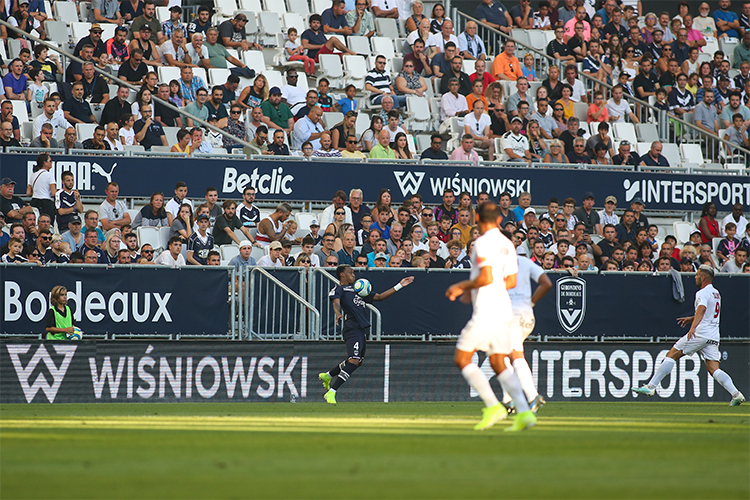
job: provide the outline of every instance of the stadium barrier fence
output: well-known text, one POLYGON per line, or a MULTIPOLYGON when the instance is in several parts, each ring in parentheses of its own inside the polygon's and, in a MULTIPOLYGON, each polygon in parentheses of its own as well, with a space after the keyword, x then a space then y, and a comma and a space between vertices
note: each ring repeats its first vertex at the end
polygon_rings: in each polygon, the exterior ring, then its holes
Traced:
MULTIPOLYGON (((255 402, 320 402, 324 391, 317 379, 317 373, 327 371, 345 357, 343 344, 327 342, 175 342, 143 341, 119 343, 85 340, 80 342, 0 342, 0 404, 21 403, 255 402)), ((631 401, 635 398, 630 389, 645 383, 671 347, 672 343, 525 342, 525 353, 539 391, 548 401, 631 401)), ((453 362, 454 342, 372 342, 368 344, 364 364, 342 389, 338 397, 339 402, 470 401, 482 404, 460 375, 453 362)), ((697 353, 682 358, 663 381, 654 399, 658 401, 709 401, 727 403, 731 397, 708 375, 697 353)), ((720 344, 722 369, 729 373, 738 387, 749 387, 748 342, 725 341, 720 344)), ((486 356, 475 354, 475 359, 497 393, 500 389, 486 356)))
MULTIPOLYGON (((336 179, 336 185, 343 188, 364 187, 368 204, 376 201, 377 189, 365 189, 368 185, 389 189, 396 203, 416 193, 422 196, 425 204, 441 204, 444 189, 451 189, 456 193, 467 191, 474 197, 484 190, 495 200, 506 190, 515 199, 524 191, 530 192, 533 200, 545 200, 565 194, 581 201, 587 191, 592 191, 601 206, 606 196, 615 195, 620 207, 628 206, 632 199, 639 196, 651 211, 700 212, 707 201, 715 203, 719 212, 729 212, 734 202, 750 206, 750 176, 729 170, 705 172, 678 168, 661 171, 633 171, 627 168, 600 169, 592 165, 560 165, 505 162, 484 162, 477 166, 430 162, 418 164, 379 163, 375 169, 333 161, 317 161, 314 169, 304 160, 258 160, 158 158, 158 175, 154 175, 155 164, 136 157, 54 155, 52 171, 58 186, 62 185, 61 176, 64 171, 74 172, 75 188, 85 197, 104 197, 107 182, 119 183, 120 198, 135 197, 147 199, 155 191, 171 192, 177 179, 200 191, 207 186, 216 186, 220 199, 239 199, 245 186, 255 186, 259 200, 330 202, 331 192, 321 188, 321 179, 336 179)), ((29 183, 36 155, 0 154, 0 172, 23 186, 29 183)))

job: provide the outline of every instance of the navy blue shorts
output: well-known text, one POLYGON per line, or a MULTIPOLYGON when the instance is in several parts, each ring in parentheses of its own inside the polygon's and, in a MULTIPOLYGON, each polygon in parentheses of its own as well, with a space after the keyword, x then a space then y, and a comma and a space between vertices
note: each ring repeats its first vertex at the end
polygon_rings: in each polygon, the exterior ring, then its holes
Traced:
POLYGON ((347 357, 362 360, 364 359, 366 348, 366 332, 360 328, 354 329, 345 329, 343 332, 343 336, 347 350, 347 357))

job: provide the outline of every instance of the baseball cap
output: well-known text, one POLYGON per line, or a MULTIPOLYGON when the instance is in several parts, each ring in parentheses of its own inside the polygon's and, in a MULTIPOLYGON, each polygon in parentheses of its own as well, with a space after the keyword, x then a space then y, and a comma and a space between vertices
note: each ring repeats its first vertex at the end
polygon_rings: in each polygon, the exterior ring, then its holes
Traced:
POLYGON ((17 183, 8 177, 5 177, 7 178, 3 178, 0 182, 0 185, 11 185, 11 184, 15 185, 17 183))
POLYGON ((387 260, 387 256, 385 253, 381 252, 380 252, 375 255, 374 260, 378 260, 380 259, 387 260))
POLYGON ((91 32, 100 31, 98 32, 103 32, 103 30, 100 24, 96 23, 93 23, 89 31, 91 32))
POLYGON ((70 223, 75 224, 80 224, 82 223, 81 219, 78 215, 74 215, 70 218, 69 223, 70 225, 70 223))
POLYGON ((636 197, 632 199, 631 203, 638 204, 644 205, 642 198, 640 197, 636 197))
MULTIPOLYGON (((247 246, 252 247, 252 243, 248 240, 242 240, 240 243, 239 247, 242 248, 247 246)), ((276 243, 278 242, 273 242, 276 243)))
POLYGON ((581 240, 576 244, 576 247, 578 247, 582 246, 587 247, 587 243, 585 241, 581 240))
POLYGON ((312 227, 320 227, 320 225, 317 220, 318 219, 314 219, 310 222, 309 226, 312 227))
POLYGON ((549 214, 547 212, 540 217, 540 221, 542 220, 546 220, 552 223, 553 221, 549 214))
POLYGON ((23 4, 28 4, 30 3, 29 0, 19 0, 18 3, 19 6, 23 4))
POLYGON ((682 263, 680 264, 692 263, 692 260, 688 257, 683 257, 680 262, 682 263))
POLYGON ((518 116, 514 117, 511 121, 511 123, 512 123, 516 121, 521 122, 519 123, 523 123, 523 120, 519 117, 518 116))
POLYGON ((282 247, 281 243, 278 241, 274 241, 269 245, 269 249, 272 250, 277 249, 281 249, 282 247))
POLYGON ((174 5, 168 10, 171 12, 176 12, 181 13, 183 12, 181 7, 176 5, 174 5))
POLYGON ((533 207, 529 207, 525 209, 524 214, 525 215, 531 213, 536 214, 536 212, 534 208, 533 207))
POLYGON ((692 235, 698 233, 696 234, 701 234, 701 233, 700 229, 696 228, 697 229, 693 229, 690 234, 692 237, 692 235))
POLYGON ((210 220, 210 217, 206 214, 202 214, 197 217, 196 221, 205 220, 210 220))
POLYGON ((279 87, 277 86, 275 86, 271 88, 269 92, 269 95, 273 95, 280 94, 282 93, 279 87))
POLYGON ((218 120, 218 115, 214 113, 212 113, 208 115, 207 121, 215 120, 218 120))
POLYGON ((590 198, 595 199, 593 192, 586 192, 584 196, 584 200, 590 198))
POLYGON ((292 241, 286 239, 282 241, 282 248, 291 248, 293 245, 292 241))
POLYGON ((615 196, 610 195, 606 197, 605 202, 605 203, 610 202, 617 204, 617 200, 615 196))
POLYGON ((140 31, 152 31, 150 26, 148 24, 144 24, 146 25, 141 26, 140 31))

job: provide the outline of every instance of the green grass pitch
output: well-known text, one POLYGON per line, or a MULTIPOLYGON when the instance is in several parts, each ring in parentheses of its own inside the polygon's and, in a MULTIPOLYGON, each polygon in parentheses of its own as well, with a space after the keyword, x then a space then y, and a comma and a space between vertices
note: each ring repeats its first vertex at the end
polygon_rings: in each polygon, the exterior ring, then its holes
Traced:
POLYGON ((483 433, 471 430, 480 417, 481 403, 340 403, 335 407, 314 403, 7 405, 0 406, 0 498, 308 498, 331 499, 374 498, 743 498, 750 498, 750 405, 731 408, 725 404, 636 401, 624 403, 551 402, 540 411, 538 427, 519 434, 504 433, 508 420, 483 433))

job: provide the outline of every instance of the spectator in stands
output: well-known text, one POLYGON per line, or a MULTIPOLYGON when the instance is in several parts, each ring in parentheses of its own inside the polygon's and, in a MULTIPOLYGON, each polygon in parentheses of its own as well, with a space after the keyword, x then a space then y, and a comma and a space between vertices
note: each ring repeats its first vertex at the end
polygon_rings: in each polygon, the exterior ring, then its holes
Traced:
POLYGON ((151 105, 144 105, 140 110, 142 118, 134 123, 133 129, 135 132, 135 141, 149 151, 153 145, 161 146, 168 146, 168 143, 162 125, 152 119, 152 111, 151 105))
POLYGON ((64 133, 64 140, 62 145, 67 153, 72 149, 83 149, 82 143, 77 140, 77 133, 75 127, 69 126, 64 133))
POLYGON ((473 104, 473 112, 466 115, 464 119, 464 130, 465 134, 470 135, 474 140, 475 144, 484 149, 488 149, 489 158, 494 159, 495 148, 494 141, 491 137, 490 126, 491 128, 491 119, 485 112, 485 106, 482 101, 476 100, 473 104))
POLYGON ((180 267, 186 265, 185 258, 181 255, 182 243, 182 238, 179 236, 174 236, 169 239, 167 251, 162 252, 153 262, 154 264, 167 265, 173 267, 180 267))
POLYGON ((142 15, 134 19, 131 26, 131 30, 134 40, 141 39, 141 33, 146 27, 150 31, 148 40, 154 44, 161 43, 165 38, 163 33, 161 30, 161 25, 155 16, 155 5, 153 0, 145 0, 144 2, 142 15))
POLYGON ((29 100, 26 90, 28 78, 23 73, 24 66, 22 61, 16 57, 9 65, 10 71, 3 78, 3 84, 6 99, 25 101, 29 100))
POLYGON ((484 61, 486 57, 486 50, 483 41, 476 35, 477 29, 477 24, 473 21, 468 21, 465 26, 465 31, 458 36, 458 47, 459 53, 464 59, 473 60, 480 60, 484 61))
POLYGON ((285 134, 282 130, 276 129, 273 135, 273 139, 272 143, 268 145, 268 153, 278 156, 280 155, 284 156, 288 156, 291 154, 288 147, 284 142, 285 134))
POLYGON ((255 129, 255 134, 253 138, 250 142, 253 149, 250 151, 257 149, 257 152, 261 154, 268 154, 268 144, 267 140, 268 132, 268 128, 264 125, 260 125, 255 129))
POLYGON ((505 41, 504 47, 504 51, 494 58, 492 72, 494 77, 499 80, 507 80, 516 81, 518 78, 523 76, 522 67, 518 59, 513 55, 516 47, 514 41, 509 39, 505 41))
POLYGON ((414 63, 414 71, 417 75, 432 76, 433 74, 433 70, 429 58, 425 53, 425 46, 424 41, 418 38, 412 46, 413 51, 404 56, 402 65, 406 65, 408 61, 414 63))
POLYGON ((723 128, 727 129, 733 122, 733 116, 736 114, 740 114, 744 122, 750 120, 750 108, 741 105, 741 96, 739 92, 730 92, 728 100, 728 105, 725 105, 720 117, 722 129, 723 128))
POLYGON ((83 48, 87 45, 91 45, 93 48, 93 53, 92 57, 95 62, 99 64, 101 56, 107 52, 105 43, 102 39, 103 30, 100 24, 94 23, 89 30, 89 35, 80 39, 76 44, 73 54, 80 57, 83 48))
POLYGON ((605 40, 609 41, 612 36, 616 35, 620 40, 624 40, 628 38, 628 32, 622 23, 622 10, 616 6, 612 11, 608 24, 607 22, 602 30, 602 35, 605 40))
POLYGON ((603 121, 604 122, 599 123, 598 130, 598 134, 590 137, 587 142, 587 153, 592 159, 595 155, 594 150, 597 144, 601 143, 605 145, 608 154, 610 158, 615 157, 614 152, 613 141, 608 135, 610 127, 608 123, 603 121))
POLYGON ((381 55, 377 55, 375 62, 375 68, 368 73, 365 79, 365 89, 371 92, 371 102, 376 105, 381 103, 384 96, 389 94, 393 99, 395 107, 403 107, 406 102, 406 95, 394 95, 394 89, 389 74, 385 71, 386 63, 386 58, 381 55))
POLYGON ((513 25, 513 21, 508 11, 502 3, 494 0, 482 0, 481 4, 476 7, 475 16, 478 20, 492 28, 498 29, 507 34, 511 32, 513 25))
POLYGON ((142 59, 145 64, 156 67, 162 65, 158 47, 154 42, 150 40, 151 31, 149 26, 145 25, 141 29, 139 38, 134 37, 128 47, 131 57, 134 55, 136 50, 140 50, 142 53, 142 59))
MULTIPOLYGON (((623 244, 627 241, 636 241, 636 233, 635 231, 637 227, 634 223, 635 221, 635 216, 632 209, 625 209, 621 222, 616 227, 616 236, 615 240, 620 244, 623 244)), ((605 228, 605 240, 607 236, 606 227, 605 228)))
POLYGON ((661 141, 654 141, 651 146, 649 152, 645 155, 641 157, 640 166, 670 166, 668 161, 661 153, 663 147, 661 141))
POLYGON ((404 61, 402 70, 398 75, 395 82, 396 91, 397 95, 415 95, 421 97, 423 97, 427 91, 427 85, 423 77, 415 72, 415 64, 411 61, 404 61))
POLYGON ((677 86, 672 88, 668 96, 668 101, 671 113, 672 113, 678 117, 682 118, 684 114, 693 110, 695 106, 695 101, 692 93, 686 89, 687 81, 687 76, 681 72, 677 77, 677 86))
MULTIPOLYGON (((566 127, 568 128, 560 134, 559 139, 565 144, 565 154, 568 155, 573 152, 573 142, 575 138, 580 137, 586 139, 587 134, 585 130, 579 127, 580 122, 577 117, 573 116, 567 120, 566 127)), ((556 106, 560 106, 559 102, 556 106)))
POLYGON ((560 72, 559 68, 556 66, 551 66, 548 71, 548 78, 542 82, 542 86, 546 88, 548 92, 548 99, 553 103, 562 97, 562 89, 564 84, 559 80, 560 72))
POLYGON ((325 129, 321 123, 322 109, 318 106, 313 106, 310 110, 308 114, 300 119, 294 124, 292 137, 295 148, 299 149, 304 141, 310 141, 313 145, 314 150, 320 149, 320 138, 325 129))
POLYGON ((577 164, 578 163, 591 164, 591 158, 585 153, 586 141, 583 137, 575 137, 573 141, 573 147, 572 151, 566 153, 569 163, 577 164))
POLYGON ((640 71, 633 82, 633 88, 635 91, 635 96, 642 100, 647 100, 651 96, 655 96, 656 89, 660 86, 658 78, 653 70, 652 71, 653 65, 652 60, 648 57, 644 57, 641 62, 640 71))
POLYGON ((281 129, 289 135, 294 127, 294 118, 289 106, 285 103, 281 101, 282 95, 281 90, 277 87, 270 88, 269 99, 260 104, 264 115, 262 119, 263 123, 267 125, 269 129, 281 129))
POLYGON ((625 123, 625 119, 626 115, 630 119, 631 123, 641 123, 631 110, 627 101, 623 98, 624 90, 622 86, 618 84, 613 89, 612 94, 612 98, 607 101, 607 109, 609 116, 609 121, 613 123, 625 123))
MULTIPOLYGON (((190 129, 190 148, 191 154, 196 152, 201 153, 213 153, 213 146, 207 141, 203 140, 203 129, 197 126, 190 129)), ((215 126, 218 124, 214 124, 215 126)))
POLYGON ((451 160, 461 160, 470 161, 477 165, 480 160, 480 157, 474 149, 474 138, 469 134, 464 134, 460 146, 453 151, 450 157, 451 160))
POLYGON ((105 141, 106 133, 105 129, 101 125, 97 125, 94 131, 92 138, 87 139, 83 141, 83 149, 104 150, 110 150, 111 148, 109 144, 105 141))
MULTIPOLYGON (((29 145, 29 147, 36 148, 57 149, 59 146, 57 141, 53 136, 53 128, 51 124, 46 123, 42 125, 42 127, 40 135, 33 139, 29 145)), ((2 123, 2 140, 0 140, 0 145, 5 146, 14 144, 3 144, 5 141, 6 131, 5 127, 7 123, 2 123)), ((16 143, 15 145, 19 145, 18 142, 13 139, 16 143)), ((12 126, 9 131, 12 133, 12 126)))
POLYGON ((353 35, 353 28, 348 24, 344 0, 333 0, 332 6, 327 9, 323 10, 321 14, 323 31, 326 34, 331 33, 343 35, 353 35))
POLYGON ((554 139, 549 142, 549 152, 545 156, 543 160, 544 163, 559 163, 564 164, 569 163, 568 159, 564 152, 564 143, 558 139, 554 139))
POLYGON ((321 16, 317 14, 312 14, 309 19, 309 28, 302 33, 301 38, 302 47, 307 51, 307 56, 318 62, 318 56, 321 54, 334 54, 334 50, 340 51, 340 56, 347 55, 357 55, 345 46, 338 38, 334 37, 327 39, 324 32, 321 28, 322 20, 321 16))
POLYGON ((108 264, 109 262, 105 253, 98 245, 98 232, 94 229, 88 228, 85 232, 84 243, 76 250, 86 256, 86 263, 91 263, 108 264), (94 252, 96 256, 95 260, 88 255, 89 252, 94 252))
POLYGON ((183 30, 179 29, 171 32, 171 38, 164 41, 159 47, 159 51, 161 63, 165 66, 179 67, 183 68, 188 67, 196 67, 199 61, 193 62, 188 52, 183 30))
POLYGON ((67 226, 60 225, 60 217, 58 211, 58 231, 68 226, 68 231, 65 231, 62 235, 62 240, 64 243, 68 243, 71 249, 78 249, 83 244, 84 236, 81 231, 81 219, 79 215, 71 215, 67 226))
POLYGON ((0 124, 0 147, 20 147, 21 145, 19 141, 13 136, 13 125, 9 122, 5 121, 0 124))
MULTIPOLYGON (((227 50, 226 36, 223 43, 218 43, 220 28, 212 28, 207 29, 206 40, 204 46, 208 52, 208 61, 204 61, 204 66, 207 70, 211 68, 228 69, 228 62, 235 66, 230 69, 230 73, 237 76, 251 79, 255 77, 255 70, 247 67, 243 62, 232 55, 227 50)), ((259 46, 253 49, 260 50, 259 46)), ((231 21, 225 21, 223 25, 231 21)), ((258 44, 250 44, 255 46, 258 44)))
MULTIPOLYGON (((234 137, 244 140, 248 140, 245 122, 242 115, 242 107, 238 104, 234 104, 230 109, 229 116, 227 120, 227 125, 223 129, 234 137)), ((230 153, 235 149, 242 149, 243 146, 238 142, 224 136, 223 137, 223 147, 230 153)))
POLYGON ((34 48, 35 59, 30 63, 30 67, 42 70, 44 77, 44 81, 49 82, 57 82, 57 74, 64 74, 58 55, 54 54, 48 58, 48 48, 38 43, 34 48))
MULTIPOLYGON (((750 122, 743 120, 743 116, 739 113, 733 114, 733 124, 727 128, 726 127, 725 133, 723 138, 731 143, 744 148, 750 148, 750 137, 748 137, 748 126, 750 122)), ((734 153, 734 148, 731 146, 727 146, 729 155, 734 153)))
POLYGON ((207 87, 202 78, 194 75, 191 67, 182 67, 180 73, 181 77, 179 82, 182 95, 186 102, 192 102, 196 100, 197 96, 197 91, 200 89, 206 89, 207 87))
POLYGON ((101 204, 99 208, 99 221, 104 231, 108 231, 115 228, 120 229, 122 226, 131 224, 131 219, 124 202, 118 199, 119 189, 119 185, 114 182, 108 182, 106 189, 106 199, 101 204))
MULTIPOLYGON (((733 53, 734 61, 731 66, 736 69, 741 68, 743 63, 750 63, 750 28, 747 28, 740 42, 735 48, 733 53)), ((747 78, 747 72, 743 72, 742 74, 745 79, 747 78)), ((748 8, 746 3, 743 5, 743 9, 748 8)), ((735 84, 738 88, 743 88, 744 86, 738 86, 735 84)), ((745 13, 742 17, 746 17, 745 13)))
POLYGON ((250 242, 254 239, 250 237, 249 228, 244 227, 236 213, 236 202, 232 200, 226 200, 223 204, 223 214, 217 218, 212 233, 215 245, 220 246, 234 242, 239 245, 240 241, 234 231, 239 228, 245 235, 250 242))
POLYGON ((576 4, 576 0, 565 0, 563 6, 558 9, 558 22, 564 26, 566 25, 566 23, 575 17, 576 4))
POLYGON ((533 107, 533 99, 528 91, 529 87, 528 80, 522 76, 517 79, 517 92, 511 95, 508 99, 506 105, 506 109, 511 117, 518 115, 518 106, 520 102, 526 102, 529 104, 529 108, 533 107))
MULTIPOLYGON (((159 102, 153 102, 153 110, 154 120, 163 126, 176 127, 182 128, 183 124, 181 116, 178 111, 176 111, 159 102)), ((168 103, 172 104, 169 99, 169 84, 161 83, 157 90, 159 99, 168 103)))
POLYGON ((739 36, 737 31, 740 27, 740 24, 738 16, 735 12, 729 10, 730 4, 730 0, 719 0, 719 8, 712 13, 712 17, 714 18, 719 38, 738 38, 739 36))
POLYGON ((595 202, 595 198, 592 192, 585 193, 582 205, 575 210, 574 213, 578 221, 584 225, 584 232, 587 234, 595 234, 597 225, 600 223, 599 215, 593 208, 595 202))
POLYGON ((120 11, 120 3, 116 0, 94 0, 91 5, 89 13, 89 17, 88 21, 94 23, 111 23, 122 27, 124 20, 120 11))
MULTIPOLYGON (((82 63, 72 60, 68 66, 65 75, 65 81, 68 83, 72 83, 78 81, 82 78, 82 63)), ((87 44, 83 47, 79 56, 84 62, 93 61, 92 57, 93 53, 93 46, 87 44)))
POLYGON ((689 57, 690 46, 687 43, 687 38, 688 34, 686 28, 681 28, 677 33, 676 38, 671 44, 673 56, 677 61, 678 65, 682 66, 683 62, 685 62, 689 57))
POLYGON ((431 65, 432 69, 432 76, 442 78, 451 72, 451 66, 453 58, 457 56, 457 47, 452 41, 445 44, 444 52, 439 52, 432 57, 431 65))
POLYGON ((605 82, 611 72, 611 66, 602 59, 603 55, 600 51, 600 42, 597 40, 592 38, 588 44, 588 50, 586 51, 582 66, 584 74, 585 74, 605 82))
POLYGON ((121 65, 118 71, 118 77, 133 85, 141 85, 148 72, 148 68, 144 62, 143 63, 144 57, 143 50, 137 47, 131 50, 131 55, 126 62, 121 65))
POLYGON ((71 99, 66 100, 63 105, 64 114, 65 120, 72 124, 83 123, 95 123, 96 120, 87 101, 83 100, 84 88, 84 84, 80 81, 73 83, 72 90, 72 94, 71 99))
POLYGON ((189 130, 185 129, 180 129, 177 133, 177 142, 171 147, 170 151, 174 152, 191 154, 191 149, 190 145, 191 139, 189 130))
POLYGON ((170 40, 176 31, 180 30, 184 36, 187 32, 186 26, 181 21, 182 13, 182 9, 179 5, 174 5, 169 8, 170 17, 168 20, 161 22, 161 28, 164 38, 161 42, 163 44, 166 40, 170 40))
MULTIPOLYGON (((482 92, 483 92, 486 98, 492 98, 492 93, 488 93, 488 89, 491 84, 496 82, 495 78, 490 73, 486 71, 486 64, 484 59, 477 59, 474 64, 475 72, 469 76, 472 84, 477 80, 481 80, 483 84, 482 92)), ((502 93, 502 86, 497 85, 493 86, 493 89, 498 88, 501 95, 496 97, 500 100, 502 93)), ((487 107, 491 109, 492 105, 487 107)))
POLYGON ((210 100, 207 100, 205 104, 209 112, 209 115, 213 115, 217 117, 218 125, 219 128, 225 128, 227 125, 229 116, 227 111, 227 107, 223 104, 223 96, 224 88, 220 85, 216 85, 211 90, 211 95, 210 100))
POLYGON ((714 103, 714 91, 710 88, 704 90, 703 95, 703 99, 694 107, 694 117, 695 125, 700 129, 704 130, 709 133, 718 134, 719 128, 719 123, 716 105, 714 103))
POLYGON ((370 158, 376 158, 395 159, 395 152, 390 147, 390 132, 386 129, 382 129, 378 134, 378 143, 371 149, 370 154, 370 158))
POLYGON ((322 157, 326 158, 333 157, 341 157, 341 152, 338 150, 332 147, 332 142, 330 132, 324 131, 320 136, 320 148, 314 151, 313 156, 318 157, 322 157))
POLYGON ((141 227, 168 227, 169 223, 166 211, 164 207, 164 195, 160 192, 156 192, 151 195, 149 204, 143 207, 134 218, 132 225, 134 229, 141 227))
MULTIPOLYGON (((565 30, 565 39, 568 44, 571 51, 572 55, 576 55, 574 48, 583 46, 583 53, 585 53, 585 43, 590 39, 591 31, 590 23, 586 21, 587 17, 586 8, 581 5, 576 7, 574 17, 567 21, 564 26, 565 30), (579 38, 579 42, 573 44, 569 43, 575 38, 579 38), (578 29, 580 24, 580 31, 578 29)), ((583 58, 581 57, 576 57, 580 62, 583 58)))
POLYGON ((431 137, 430 147, 423 151, 421 155, 421 159, 448 160, 448 156, 442 149, 443 140, 441 136, 437 134, 433 134, 431 137))
POLYGON ((589 107, 587 113, 587 121, 589 124, 593 122, 607 122, 609 117, 602 91, 596 91, 594 94, 594 102, 589 107))
POLYGON ((700 31, 703 35, 716 37, 717 35, 716 25, 714 19, 710 15, 710 7, 706 2, 700 4, 699 9, 699 15, 694 18, 694 24, 696 29, 700 31))
POLYGON ((119 85, 116 97, 116 99, 111 99, 106 102, 99 122, 101 125, 119 121, 122 115, 132 113, 131 105, 128 101, 129 93, 129 88, 123 85, 119 85))
POLYGON ((581 102, 588 103, 588 101, 585 88, 583 84, 578 78, 578 69, 574 64, 570 64, 565 67, 566 80, 562 83, 569 85, 571 88, 572 93, 569 99, 574 102, 581 102))
POLYGON ((640 157, 636 153, 632 152, 632 146, 630 142, 626 140, 620 142, 618 149, 618 154, 612 157, 612 165, 627 165, 636 166, 640 164, 640 157))
POLYGON ((109 100, 109 88, 104 79, 95 73, 93 62, 85 62, 82 66, 82 79, 80 81, 83 85, 84 90, 83 99, 88 102, 102 104, 106 104, 109 100))
MULTIPOLYGON (((204 88, 197 89, 195 94, 196 100, 188 104, 185 108, 185 112, 189 113, 205 121, 209 118, 210 111, 206 104, 208 100, 208 91, 204 88)), ((198 125, 196 122, 194 125, 193 119, 189 116, 187 116, 187 127, 193 127, 198 125)), ((184 69, 190 69, 189 67, 184 69)))
POLYGON ((454 56, 451 62, 451 69, 442 77, 441 81, 440 92, 443 94, 450 92, 450 83, 455 79, 458 81, 459 85, 457 92, 463 96, 467 96, 472 93, 472 83, 468 75, 462 71, 463 61, 460 56, 454 56))
POLYGON ((186 53, 190 56, 191 62, 201 67, 206 68, 210 66, 208 49, 204 44, 204 34, 199 32, 200 33, 193 33, 190 37, 190 43, 185 47, 186 53))
POLYGON ((187 33, 189 37, 196 33, 200 33, 205 35, 209 27, 211 27, 210 18, 210 9, 205 5, 201 5, 198 10, 197 16, 187 25, 187 33))
POLYGON ((358 143, 356 135, 350 134, 346 136, 346 142, 345 140, 346 148, 340 152, 343 158, 348 158, 359 159, 363 160, 367 157, 357 148, 358 143))
POLYGON ((514 26, 523 29, 532 29, 534 24, 534 13, 530 5, 530 0, 521 0, 520 4, 510 9, 509 14, 513 21, 514 26))
POLYGON ((721 268, 721 272, 730 273, 737 273, 744 272, 744 268, 748 265, 746 262, 748 253, 748 249, 740 246, 736 248, 732 257, 732 258, 727 259, 721 268))
MULTIPOLYGON (((7 21, 10 25, 16 27, 29 34, 36 29, 39 39, 46 40, 46 34, 40 21, 30 14, 29 0, 18 0, 17 4, 17 8, 10 16, 6 13, 7 21)), ((8 31, 8 38, 15 39, 21 38, 25 40, 28 39, 24 36, 21 36, 12 31, 8 31)), ((6 5, 6 10, 7 12, 7 3, 6 5)))
POLYGON ((452 43, 457 47, 459 47, 459 43, 458 39, 453 32, 453 22, 449 19, 446 18, 440 27, 440 31, 431 35, 426 45, 430 47, 431 53, 430 55, 434 57, 438 52, 443 52, 447 43, 452 43))
POLYGON ((554 31, 555 37, 546 47, 546 51, 547 55, 556 59, 564 64, 571 63, 575 63, 575 56, 571 54, 570 50, 564 38, 565 30, 563 26, 557 26, 554 31))
POLYGON ((105 53, 100 57, 100 61, 102 60, 107 63, 119 65, 123 64, 130 56, 128 45, 126 40, 128 29, 126 26, 118 26, 115 30, 113 38, 109 39, 105 44, 105 53))

